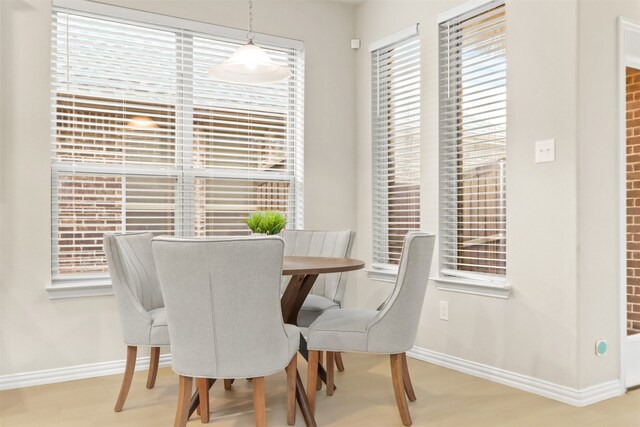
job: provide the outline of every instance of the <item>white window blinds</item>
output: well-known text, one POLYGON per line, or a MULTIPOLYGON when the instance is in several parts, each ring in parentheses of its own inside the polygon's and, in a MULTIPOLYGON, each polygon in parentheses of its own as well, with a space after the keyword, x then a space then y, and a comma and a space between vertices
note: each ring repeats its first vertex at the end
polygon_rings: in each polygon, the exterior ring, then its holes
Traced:
POLYGON ((193 22, 195 30, 189 30, 189 21, 182 20, 175 26, 157 24, 158 16, 149 14, 150 21, 134 20, 54 7, 52 18, 52 81, 51 104, 52 176, 52 274, 54 281, 79 279, 106 275, 106 265, 102 244, 103 233, 142 231, 183 236, 249 235, 244 221, 250 212, 257 210, 276 210, 286 214, 289 228, 300 227, 302 222, 303 76, 303 51, 299 42, 283 39, 283 44, 262 44, 275 61, 291 68, 293 76, 286 82, 260 87, 223 84, 208 78, 207 71, 213 65, 223 61, 245 40, 227 37, 229 30, 203 24, 193 22))
POLYGON ((420 228, 420 44, 416 25, 384 41, 375 44, 371 46, 372 72, 372 128, 373 248, 373 259, 374 267, 387 268, 399 263, 404 236, 408 231, 420 228))
POLYGON ((505 179, 506 147, 506 115, 505 6, 495 2, 440 24, 440 247, 441 268, 444 274, 463 276, 481 274, 486 278, 506 275, 506 183, 505 179))

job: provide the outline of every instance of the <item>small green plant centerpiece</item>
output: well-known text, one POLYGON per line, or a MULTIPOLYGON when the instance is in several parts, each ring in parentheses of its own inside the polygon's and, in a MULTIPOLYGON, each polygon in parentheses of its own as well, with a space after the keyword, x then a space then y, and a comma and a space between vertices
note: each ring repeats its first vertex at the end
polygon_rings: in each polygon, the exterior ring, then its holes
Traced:
POLYGON ((274 211, 258 211, 253 213, 246 219, 246 223, 253 233, 257 233, 269 235, 276 235, 286 226, 286 217, 281 213, 274 211))

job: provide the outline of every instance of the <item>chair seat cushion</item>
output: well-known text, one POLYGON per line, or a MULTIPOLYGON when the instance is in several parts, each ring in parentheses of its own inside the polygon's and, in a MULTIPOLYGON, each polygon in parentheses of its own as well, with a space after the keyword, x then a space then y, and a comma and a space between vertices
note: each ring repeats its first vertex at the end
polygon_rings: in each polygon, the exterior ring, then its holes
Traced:
POLYGON ((308 327, 323 313, 328 310, 340 308, 338 304, 330 299, 323 296, 313 294, 309 294, 306 298, 298 314, 297 321, 298 326, 303 327, 308 327))
POLYGON ((163 308, 159 308, 149 311, 149 315, 151 316, 152 320, 149 338, 149 342, 151 346, 162 345, 169 345, 170 343, 169 339, 167 317, 166 310, 163 306, 163 308))
POLYGON ((354 309, 340 309, 338 310, 329 310, 320 315, 309 327, 307 348, 314 350, 318 350, 344 352, 368 352, 368 329, 374 320, 380 313, 376 310, 354 309))

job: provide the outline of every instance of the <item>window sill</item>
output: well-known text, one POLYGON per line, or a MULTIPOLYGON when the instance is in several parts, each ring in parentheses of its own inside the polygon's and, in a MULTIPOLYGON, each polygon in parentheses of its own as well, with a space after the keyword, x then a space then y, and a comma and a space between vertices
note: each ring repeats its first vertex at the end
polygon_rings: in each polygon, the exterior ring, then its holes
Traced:
POLYGON ((438 290, 476 295, 503 299, 507 299, 511 296, 512 287, 506 283, 502 284, 492 282, 488 282, 470 279, 454 277, 434 277, 430 278, 435 282, 438 290))
POLYGON ((93 279, 95 280, 69 281, 55 281, 50 285, 46 289, 50 299, 64 299, 90 297, 101 296, 108 296, 113 295, 113 291, 110 279, 93 279))
POLYGON ((390 283, 395 283, 397 276, 397 269, 369 268, 364 270, 367 274, 370 279, 372 280, 390 283))

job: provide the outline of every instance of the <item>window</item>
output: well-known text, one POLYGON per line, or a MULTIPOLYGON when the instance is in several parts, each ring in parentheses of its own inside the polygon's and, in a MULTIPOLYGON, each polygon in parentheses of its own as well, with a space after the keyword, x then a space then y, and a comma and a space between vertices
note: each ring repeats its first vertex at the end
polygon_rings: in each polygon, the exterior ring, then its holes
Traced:
POLYGON ((399 263, 404 237, 408 231, 419 229, 420 225, 420 44, 416 25, 408 29, 370 46, 372 63, 372 114, 373 242, 373 268, 393 268, 399 263))
POLYGON ((506 182, 505 177, 506 151, 506 110, 505 5, 493 2, 480 8, 440 23, 440 42, 440 262, 443 275, 503 281, 506 272, 506 182))
POLYGON ((303 55, 301 42, 258 35, 255 40, 266 48, 274 61, 290 66, 293 76, 286 82, 260 87, 223 84, 209 78, 207 72, 211 66, 224 60, 243 42, 246 32, 90 3, 84 7, 110 11, 105 14, 54 7, 52 17, 52 275, 54 282, 107 278, 102 236, 108 232, 150 231, 157 234, 200 237, 249 234, 243 219, 254 210, 276 210, 287 214, 289 228, 302 226, 303 73, 303 55))

